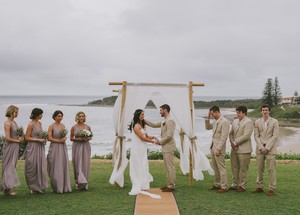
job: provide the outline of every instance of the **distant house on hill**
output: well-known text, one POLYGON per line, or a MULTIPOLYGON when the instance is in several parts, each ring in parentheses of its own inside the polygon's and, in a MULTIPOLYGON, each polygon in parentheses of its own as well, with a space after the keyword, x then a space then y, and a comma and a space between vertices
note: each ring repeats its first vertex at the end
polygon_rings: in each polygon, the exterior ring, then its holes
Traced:
POLYGON ((290 97, 283 97, 279 98, 279 104, 300 104, 300 96, 294 96, 290 97))

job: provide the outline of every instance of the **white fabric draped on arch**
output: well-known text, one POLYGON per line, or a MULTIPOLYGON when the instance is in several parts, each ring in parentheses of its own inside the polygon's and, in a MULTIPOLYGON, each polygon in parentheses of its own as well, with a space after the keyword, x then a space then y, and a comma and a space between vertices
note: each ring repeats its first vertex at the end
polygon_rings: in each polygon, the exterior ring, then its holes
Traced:
MULTIPOLYGON (((180 151, 180 167, 183 174, 189 173, 189 152, 192 148, 190 139, 195 137, 193 122, 195 117, 191 115, 191 108, 194 109, 194 106, 190 107, 189 84, 148 84, 144 83, 136 84, 128 83, 126 89, 126 97, 123 109, 121 107, 123 90, 120 91, 118 97, 114 106, 113 119, 114 128, 116 133, 116 137, 113 154, 114 156, 114 168, 109 181, 112 184, 117 183, 120 187, 124 187, 124 172, 128 163, 128 159, 126 157, 126 148, 123 142, 123 136, 125 135, 128 125, 132 119, 133 113, 137 108, 145 107, 148 101, 152 100, 155 105, 158 109, 163 104, 169 104, 171 108, 171 115, 176 122, 178 129, 182 128, 185 136, 183 147, 180 151)), ((207 171, 213 175, 213 171, 205 154, 199 150, 195 144, 193 151, 194 155, 193 166, 193 178, 196 180, 203 180, 204 178, 202 171, 207 171)))

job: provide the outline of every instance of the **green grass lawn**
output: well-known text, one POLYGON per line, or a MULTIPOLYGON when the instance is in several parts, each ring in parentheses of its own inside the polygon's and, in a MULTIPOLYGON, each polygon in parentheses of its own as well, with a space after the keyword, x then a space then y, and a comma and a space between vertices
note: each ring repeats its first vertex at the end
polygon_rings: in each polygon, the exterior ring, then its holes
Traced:
MULTIPOLYGON (((278 188, 277 195, 273 197, 269 197, 264 194, 252 194, 251 190, 255 189, 256 168, 254 159, 250 167, 248 189, 243 193, 230 192, 221 194, 207 190, 213 181, 213 177, 205 173, 205 180, 201 181, 194 181, 192 186, 188 186, 188 176, 180 175, 179 167, 177 163, 177 179, 176 190, 174 194, 181 214, 232 214, 295 214, 300 214, 300 163, 296 161, 278 161, 277 166, 277 184, 278 188)), ((0 214, 121 214, 134 214, 135 196, 128 196, 131 186, 127 168, 125 172, 125 184, 124 188, 118 188, 110 185, 108 181, 113 167, 111 161, 92 160, 90 180, 88 191, 79 191, 75 189, 72 169, 70 170, 72 179, 71 178, 73 192, 65 194, 54 194, 50 188, 43 194, 30 194, 25 182, 24 173, 24 161, 18 161, 17 167, 21 184, 16 190, 18 196, 12 197, 8 197, 1 193, 0 196, 0 214)), ((154 182, 151 183, 151 187, 160 187, 165 184, 166 178, 164 167, 162 161, 150 161, 150 171, 154 178, 154 182)), ((227 165, 229 180, 231 175, 229 162, 227 165)), ((268 176, 266 173, 266 185, 268 182, 268 176)))

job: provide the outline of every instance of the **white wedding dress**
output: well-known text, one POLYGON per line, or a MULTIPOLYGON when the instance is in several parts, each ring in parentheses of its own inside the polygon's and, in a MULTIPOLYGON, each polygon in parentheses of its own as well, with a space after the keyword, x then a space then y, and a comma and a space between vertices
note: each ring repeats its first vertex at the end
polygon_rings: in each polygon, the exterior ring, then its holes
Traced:
MULTIPOLYGON (((153 198, 160 198, 160 196, 144 191, 150 189, 150 184, 153 180, 153 178, 149 171, 149 168, 147 152, 147 143, 143 141, 133 132, 132 135, 132 144, 130 154, 130 179, 132 184, 132 188, 130 192, 129 191, 129 195, 136 195, 140 193, 151 196, 153 198)), ((141 131, 143 135, 146 135, 146 131, 142 128, 141 131)))

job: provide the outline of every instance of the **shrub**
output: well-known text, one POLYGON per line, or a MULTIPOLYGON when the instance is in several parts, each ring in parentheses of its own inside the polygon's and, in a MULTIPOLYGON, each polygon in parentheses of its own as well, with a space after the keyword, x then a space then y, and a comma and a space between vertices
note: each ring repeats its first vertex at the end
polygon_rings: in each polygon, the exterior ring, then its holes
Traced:
MULTIPOLYGON (((292 153, 294 154, 284 153, 278 153, 280 154, 276 154, 276 160, 300 160, 300 154, 292 153)), ((148 160, 163 160, 163 153, 160 151, 148 151, 148 160)), ((97 155, 96 154, 92 156, 92 159, 104 159, 111 160, 112 158, 112 153, 109 153, 109 154, 101 156, 97 155)), ((174 154, 179 160, 180 158, 180 153, 177 149, 174 154)), ((127 158, 130 159, 130 150, 127 150, 126 155, 127 158)), ((230 159, 230 153, 226 153, 225 158, 226 159, 230 159)), ((206 155, 208 159, 211 159, 211 157, 209 153, 208 155, 206 155)), ((251 155, 251 159, 255 159, 255 156, 251 155)))

